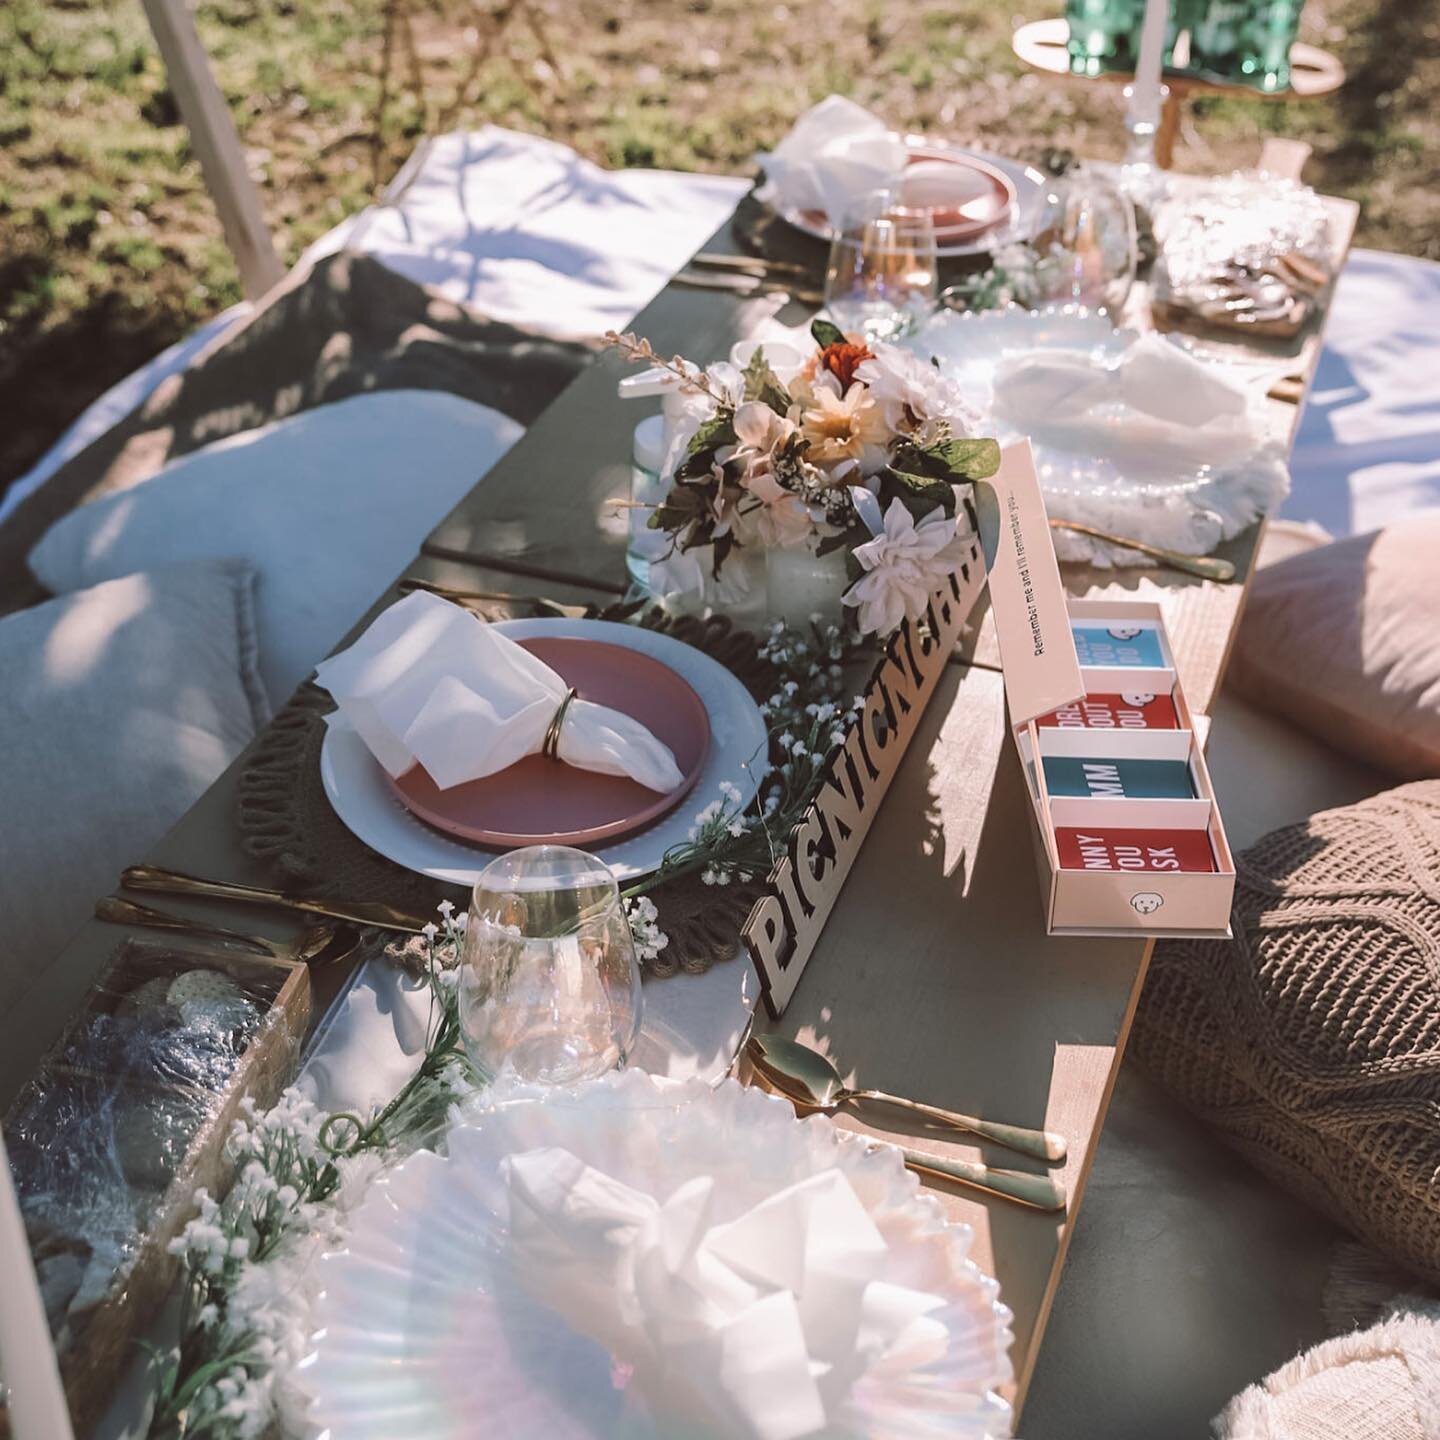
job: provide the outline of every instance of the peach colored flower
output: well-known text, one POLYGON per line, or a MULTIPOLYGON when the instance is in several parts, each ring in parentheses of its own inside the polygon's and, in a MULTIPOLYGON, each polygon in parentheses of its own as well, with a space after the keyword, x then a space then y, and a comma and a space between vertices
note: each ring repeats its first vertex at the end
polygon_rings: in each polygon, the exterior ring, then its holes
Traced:
POLYGON ((805 458, 815 465, 832 466, 854 461, 865 475, 877 473, 887 463, 886 447, 890 434, 883 415, 867 388, 853 384, 847 393, 841 394, 838 380, 827 371, 817 377, 811 390, 810 407, 802 411, 802 430, 810 445, 805 458))

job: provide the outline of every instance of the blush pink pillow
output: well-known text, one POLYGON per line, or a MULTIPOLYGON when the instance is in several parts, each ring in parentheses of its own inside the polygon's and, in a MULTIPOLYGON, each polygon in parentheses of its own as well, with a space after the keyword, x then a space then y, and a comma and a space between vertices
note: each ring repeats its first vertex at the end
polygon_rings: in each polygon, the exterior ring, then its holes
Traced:
POLYGON ((1254 576, 1227 681, 1249 701, 1282 716, 1333 746, 1405 780, 1440 777, 1440 511, 1426 511, 1373 534, 1345 539, 1304 552, 1259 570, 1254 576))

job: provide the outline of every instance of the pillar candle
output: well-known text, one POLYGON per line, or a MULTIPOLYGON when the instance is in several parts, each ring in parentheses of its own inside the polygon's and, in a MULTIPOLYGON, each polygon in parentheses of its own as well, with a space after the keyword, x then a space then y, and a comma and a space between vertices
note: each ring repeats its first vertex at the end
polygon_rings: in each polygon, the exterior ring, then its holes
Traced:
POLYGON ((1160 112, 1163 68, 1163 52, 1168 13, 1169 0, 1147 0, 1133 85, 1131 104, 1133 113, 1153 123, 1157 120, 1160 112))

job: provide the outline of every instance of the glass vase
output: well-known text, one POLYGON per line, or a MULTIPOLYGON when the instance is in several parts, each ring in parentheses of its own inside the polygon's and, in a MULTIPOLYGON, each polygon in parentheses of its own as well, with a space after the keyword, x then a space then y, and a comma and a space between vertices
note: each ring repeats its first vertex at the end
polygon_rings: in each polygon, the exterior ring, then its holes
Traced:
POLYGON ((793 627, 802 628, 815 620, 822 626, 842 626, 844 615, 842 596, 850 584, 846 566, 848 552, 843 546, 823 555, 818 553, 820 542, 813 540, 803 545, 786 549, 775 548, 766 552, 766 587, 768 598, 768 614, 771 621, 780 620, 793 627))

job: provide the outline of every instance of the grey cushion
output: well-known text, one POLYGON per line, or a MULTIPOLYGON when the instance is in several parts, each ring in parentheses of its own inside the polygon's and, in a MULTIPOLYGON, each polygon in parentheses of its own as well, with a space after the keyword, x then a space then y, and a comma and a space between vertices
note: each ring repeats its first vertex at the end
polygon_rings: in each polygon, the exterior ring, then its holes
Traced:
POLYGON ((9 1009, 88 914, 95 898, 111 889, 122 866, 140 858, 196 800, 270 716, 258 670, 252 570, 228 561, 120 578, 0 619, 0 990, 0 1012, 9 1009))
POLYGON ((272 703, 278 707, 412 558, 423 539, 520 435, 521 427, 497 411, 457 397, 429 391, 389 391, 341 400, 225 440, 182 458, 137 488, 81 507, 54 526, 30 555, 31 568, 49 591, 64 593, 108 578, 186 561, 236 557, 256 568, 262 674, 272 703))

